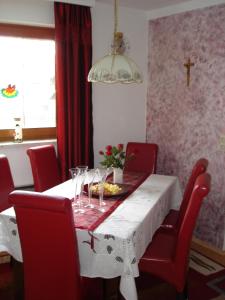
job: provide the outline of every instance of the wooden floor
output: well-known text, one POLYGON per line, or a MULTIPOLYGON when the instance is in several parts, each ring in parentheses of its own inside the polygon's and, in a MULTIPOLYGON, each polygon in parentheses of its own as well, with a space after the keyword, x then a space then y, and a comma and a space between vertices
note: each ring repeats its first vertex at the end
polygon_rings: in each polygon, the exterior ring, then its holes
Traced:
MULTIPOLYGON (((0 300, 24 300, 22 285, 23 287, 23 273, 22 264, 12 260, 12 265, 4 266, 0 264, 0 300)), ((119 278, 111 279, 110 280, 94 279, 85 278, 84 280, 85 284, 88 288, 85 295, 84 300, 122 300, 124 299, 119 292, 119 278)), ((137 284, 139 291, 138 300, 148 300, 152 299, 157 300, 167 300, 163 298, 163 295, 162 286, 159 287, 156 283, 155 288, 152 288, 156 282, 153 280, 151 280, 151 286, 142 281, 137 278, 137 284)), ((174 289, 166 285, 163 288, 164 289, 170 289, 169 293, 173 295, 174 289)))
MULTIPOLYGON (((22 264, 12 261, 12 264, 0 264, 0 300, 24 300, 22 287, 23 285, 23 273, 22 264)), ((147 274, 141 274, 141 276, 135 279, 138 291, 138 300, 176 300, 176 293, 173 287, 154 277, 147 274)), ((119 292, 119 278, 104 280, 100 278, 95 279, 83 278, 85 289, 85 296, 83 300, 122 300, 124 299, 119 292)), ((209 300, 216 298, 218 294, 209 289, 201 275, 190 269, 188 281, 189 291, 189 300, 209 300), (203 298, 198 295, 204 295, 203 298)), ((225 279, 225 270, 223 270, 221 276, 225 279)))
MULTIPOLYGON (((23 287, 23 271, 22 264, 12 260, 12 264, 0 264, 0 300, 24 300, 22 285, 23 287)), ((84 278, 84 283, 88 288, 86 292, 84 300, 118 300, 122 300, 123 298, 119 292, 119 278, 112 279, 108 280, 84 278)), ((156 300, 161 298, 149 298, 149 293, 141 291, 138 299, 143 300, 152 299, 156 300)), ((144 288, 141 281, 138 283, 140 290, 144 288)), ((154 293, 158 292, 156 287, 154 293)))

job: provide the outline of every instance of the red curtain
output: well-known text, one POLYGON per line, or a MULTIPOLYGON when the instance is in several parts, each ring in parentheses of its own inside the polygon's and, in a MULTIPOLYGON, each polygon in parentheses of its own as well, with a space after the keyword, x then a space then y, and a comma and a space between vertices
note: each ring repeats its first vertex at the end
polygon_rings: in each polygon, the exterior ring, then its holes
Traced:
POLYGON ((93 130, 92 107, 92 91, 91 84, 87 82, 88 73, 91 67, 92 57, 92 26, 90 8, 76 5, 54 2, 55 21, 56 55, 56 99, 57 103, 56 107, 57 111, 57 137, 58 155, 60 160, 62 176, 65 181, 69 175, 68 169, 83 164, 93 167, 93 130))

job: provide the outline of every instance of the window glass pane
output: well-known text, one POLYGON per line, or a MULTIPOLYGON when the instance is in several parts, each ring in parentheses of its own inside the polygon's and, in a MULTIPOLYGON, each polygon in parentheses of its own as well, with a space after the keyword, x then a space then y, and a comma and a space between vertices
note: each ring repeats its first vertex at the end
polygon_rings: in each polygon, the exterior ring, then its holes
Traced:
POLYGON ((52 40, 45 40, 11 37, 0 37, 0 129, 7 129, 14 128, 14 118, 21 118, 24 129, 25 128, 56 127, 55 106, 55 42, 52 40))

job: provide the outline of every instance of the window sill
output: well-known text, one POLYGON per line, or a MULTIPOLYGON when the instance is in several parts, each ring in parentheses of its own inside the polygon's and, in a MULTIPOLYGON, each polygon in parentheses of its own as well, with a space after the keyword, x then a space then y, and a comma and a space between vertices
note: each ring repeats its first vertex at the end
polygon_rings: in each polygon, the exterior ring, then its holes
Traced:
POLYGON ((54 143, 56 142, 56 139, 46 139, 42 140, 26 140, 22 142, 0 142, 0 147, 5 146, 17 146, 37 144, 41 144, 54 143))

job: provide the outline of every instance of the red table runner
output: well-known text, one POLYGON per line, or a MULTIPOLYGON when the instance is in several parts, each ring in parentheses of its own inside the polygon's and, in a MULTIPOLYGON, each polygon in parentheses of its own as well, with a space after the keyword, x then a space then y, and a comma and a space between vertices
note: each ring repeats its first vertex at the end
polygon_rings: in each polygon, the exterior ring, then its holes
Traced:
MULTIPOLYGON (((85 213, 83 214, 78 213, 74 213, 74 220, 76 228, 85 229, 89 231, 92 231, 100 224, 119 206, 133 191, 137 189, 140 184, 150 175, 145 173, 129 172, 124 172, 123 177, 123 184, 129 185, 128 192, 124 195, 120 197, 104 198, 105 203, 104 207, 106 211, 105 212, 101 212, 96 209, 85 209, 85 213)), ((91 201, 97 208, 99 205, 99 198, 92 198, 91 201)), ((112 175, 106 180, 108 181, 112 181, 112 175)), ((88 201, 87 197, 83 197, 84 202, 88 201)))

